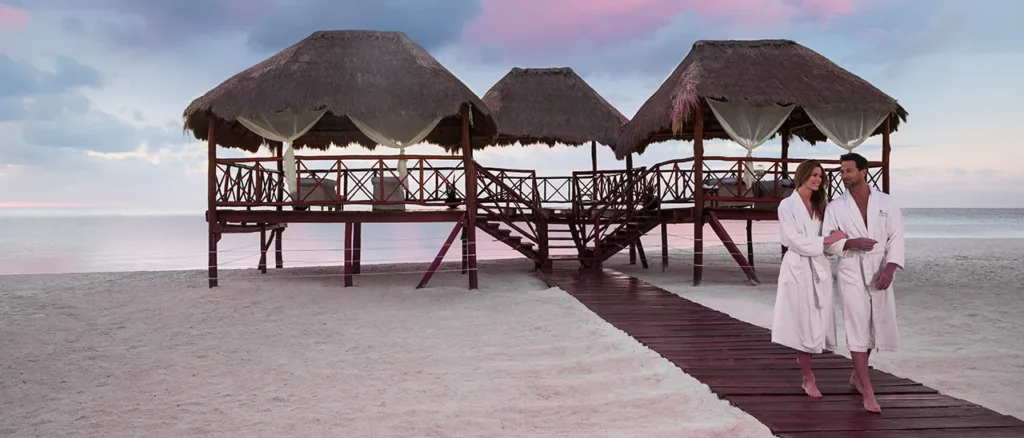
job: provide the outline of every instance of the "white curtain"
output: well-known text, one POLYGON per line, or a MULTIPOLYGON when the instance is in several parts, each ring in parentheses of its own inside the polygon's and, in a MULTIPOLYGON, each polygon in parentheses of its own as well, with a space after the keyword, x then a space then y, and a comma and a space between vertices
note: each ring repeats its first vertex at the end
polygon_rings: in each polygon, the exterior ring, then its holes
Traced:
POLYGON ((238 117, 238 120, 242 125, 263 138, 288 144, 288 149, 284 152, 283 165, 286 180, 293 198, 296 196, 298 182, 297 173, 292 142, 305 134, 323 117, 327 110, 309 111, 295 111, 290 109, 275 113, 265 114, 251 118, 238 117))
MULTIPOLYGON (((404 116, 390 115, 372 118, 359 118, 349 115, 349 119, 353 122, 360 131, 373 141, 380 145, 401 150, 399 155, 404 155, 404 148, 420 143, 438 124, 442 117, 404 116)), ((399 159, 399 179, 404 182, 407 174, 407 159, 399 159)))
POLYGON ((843 108, 832 106, 818 106, 818 107, 803 108, 815 125, 830 140, 845 150, 850 151, 862 144, 878 127, 888 115, 890 111, 868 110, 859 110, 843 108))
MULTIPOLYGON (((721 102, 708 99, 708 103, 719 122, 731 138, 747 150, 746 158, 752 158, 752 151, 764 143, 775 134, 790 114, 794 107, 793 105, 781 106, 773 103, 721 102)), ((753 179, 752 162, 748 161, 745 165, 744 180, 749 185, 753 179)))

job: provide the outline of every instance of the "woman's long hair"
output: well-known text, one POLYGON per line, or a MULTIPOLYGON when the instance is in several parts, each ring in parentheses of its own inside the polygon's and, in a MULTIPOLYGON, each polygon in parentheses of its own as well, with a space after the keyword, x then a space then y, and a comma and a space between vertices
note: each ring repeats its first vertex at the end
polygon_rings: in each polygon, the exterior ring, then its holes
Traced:
POLYGON ((818 218, 824 218, 824 214, 827 203, 826 195, 829 182, 827 174, 821 164, 816 160, 811 159, 802 162, 796 170, 794 184, 794 190, 799 189, 811 176, 815 168, 820 169, 822 180, 818 190, 813 191, 810 198, 812 209, 818 218))

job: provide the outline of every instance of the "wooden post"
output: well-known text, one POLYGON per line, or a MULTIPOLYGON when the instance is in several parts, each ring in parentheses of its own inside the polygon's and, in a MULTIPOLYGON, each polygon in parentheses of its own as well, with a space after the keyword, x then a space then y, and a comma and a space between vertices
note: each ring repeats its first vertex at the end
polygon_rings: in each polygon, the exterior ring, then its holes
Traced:
POLYGON ((592 140, 591 144, 592 164, 592 170, 593 172, 591 180, 592 182, 592 197, 595 202, 598 196, 597 177, 598 166, 597 161, 597 148, 596 141, 592 140))
POLYGON ((466 192, 465 200, 466 212, 466 237, 467 241, 469 289, 478 289, 477 255, 476 250, 477 183, 476 176, 476 164, 473 158, 473 152, 470 140, 470 107, 467 103, 462 106, 460 114, 461 122, 461 146, 463 151, 466 192))
MULTIPOLYGON (((633 201, 633 186, 634 182, 632 176, 633 163, 632 160, 632 154, 626 156, 626 160, 627 178, 629 178, 630 184, 630 189, 627 195, 627 200, 628 208, 634 208, 633 201)), ((630 242, 629 247, 629 265, 635 265, 637 261, 637 247, 635 242, 630 242)))
MULTIPOLYGON (((788 160, 789 139, 791 135, 791 131, 788 126, 782 129, 782 133, 781 158, 784 160, 788 160)), ((782 176, 784 179, 788 179, 788 162, 783 161, 782 166, 782 176)))
MULTIPOLYGON (((268 248, 269 243, 266 239, 266 224, 259 224, 260 232, 260 258, 258 264, 258 269, 261 273, 265 274, 267 272, 266 259, 266 255, 268 248)), ((272 229, 271 234, 273 236, 275 235, 272 229)))
POLYGON ((669 262, 668 243, 667 223, 662 217, 661 228, 661 242, 662 252, 661 256, 662 260, 662 271, 664 272, 667 268, 669 262))
POLYGON ((353 285, 352 270, 352 246, 353 228, 351 223, 346 222, 345 227, 344 248, 343 252, 344 256, 343 270, 344 286, 348 287, 353 285))
POLYGON ((693 149, 694 161, 693 178, 695 203, 693 215, 694 225, 694 251, 693 282, 694 286, 700 285, 702 278, 703 256, 703 241, 702 237, 704 208, 703 189, 703 118, 702 101, 698 101, 695 111, 694 120, 694 128, 693 149))
POLYGON ((754 264, 753 245, 752 236, 752 220, 746 220, 746 232, 747 248, 749 265, 753 268, 754 264))
POLYGON ((217 245, 219 238, 219 233, 216 212, 216 192, 217 194, 216 171, 217 167, 216 162, 215 117, 210 113, 208 125, 208 207, 207 214, 209 246, 208 253, 208 271, 209 287, 212 288, 218 286, 217 255, 217 245))
POLYGON ((461 273, 466 275, 468 271, 468 243, 465 225, 461 232, 460 240, 461 239, 462 258, 461 273))
POLYGON ((357 222, 353 224, 353 246, 352 269, 353 274, 361 274, 361 222, 357 222))
MULTIPOLYGON (((283 168, 283 142, 273 142, 275 150, 276 164, 279 179, 277 199, 282 202, 284 198, 284 190, 285 184, 283 168)), ((273 232, 276 233, 275 244, 275 268, 279 269, 283 268, 283 245, 282 241, 284 228, 282 227, 274 230, 273 232)), ((283 206, 277 206, 276 211, 283 211, 283 206)))
POLYGON ((887 116, 884 123, 884 128, 882 134, 882 172, 883 192, 887 194, 890 192, 890 153, 891 149, 890 140, 890 118, 887 116))

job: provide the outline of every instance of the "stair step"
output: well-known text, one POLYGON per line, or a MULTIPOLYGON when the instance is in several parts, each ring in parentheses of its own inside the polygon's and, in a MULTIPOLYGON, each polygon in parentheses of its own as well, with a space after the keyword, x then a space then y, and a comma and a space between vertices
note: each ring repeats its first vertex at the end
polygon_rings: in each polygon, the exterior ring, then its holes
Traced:
POLYGON ((549 249, 575 249, 578 248, 574 245, 551 245, 550 244, 549 249))

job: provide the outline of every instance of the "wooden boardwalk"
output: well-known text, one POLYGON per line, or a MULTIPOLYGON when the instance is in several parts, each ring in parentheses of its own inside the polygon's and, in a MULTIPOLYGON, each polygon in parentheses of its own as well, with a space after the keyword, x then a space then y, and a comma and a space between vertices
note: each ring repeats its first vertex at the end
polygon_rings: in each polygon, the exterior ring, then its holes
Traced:
POLYGON ((711 391, 758 419, 774 433, 783 437, 1024 437, 1024 421, 947 395, 910 380, 872 369, 872 381, 883 411, 881 415, 864 412, 858 393, 847 385, 853 362, 837 354, 816 355, 813 364, 819 388, 825 397, 817 402, 803 394, 795 351, 771 342, 769 330, 737 320, 725 314, 690 301, 638 279, 609 269, 586 271, 567 268, 542 276, 550 285, 562 288, 599 316, 653 350, 710 387, 711 391))

